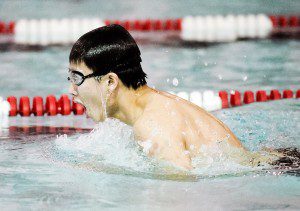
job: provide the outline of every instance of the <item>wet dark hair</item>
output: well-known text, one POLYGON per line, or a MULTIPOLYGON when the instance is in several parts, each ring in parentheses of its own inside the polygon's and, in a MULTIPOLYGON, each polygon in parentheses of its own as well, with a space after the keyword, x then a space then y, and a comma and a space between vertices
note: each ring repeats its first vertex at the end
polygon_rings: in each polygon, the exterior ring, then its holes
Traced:
POLYGON ((99 73, 99 76, 104 75, 110 72, 115 72, 126 87, 136 89, 141 86, 146 84, 146 74, 143 70, 140 63, 141 63, 140 51, 135 41, 128 31, 121 26, 116 24, 106 26, 95 29, 85 34, 79 38, 73 46, 70 53, 69 58, 69 63, 79 63, 84 62, 87 67, 91 69, 95 73, 99 73))

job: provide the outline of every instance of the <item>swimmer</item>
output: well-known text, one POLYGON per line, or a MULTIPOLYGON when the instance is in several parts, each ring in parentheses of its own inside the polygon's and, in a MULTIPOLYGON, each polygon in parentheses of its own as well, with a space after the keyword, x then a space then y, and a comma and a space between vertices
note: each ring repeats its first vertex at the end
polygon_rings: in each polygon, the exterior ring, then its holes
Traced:
POLYGON ((219 142, 226 140, 230 146, 245 150, 241 143, 233 133, 225 124, 208 112, 192 103, 169 93, 150 88, 147 84, 146 80, 147 76, 142 68, 140 51, 135 41, 129 33, 129 32, 119 25, 110 25, 95 29, 81 36, 72 47, 69 58, 69 75, 68 80, 71 82, 70 89, 74 101, 84 106, 86 110, 87 115, 97 122, 103 121, 107 118, 115 118, 133 127, 135 138, 139 145, 143 147, 145 153, 156 158, 168 161, 175 165, 189 170, 193 168, 191 162, 191 158, 199 156, 200 151, 200 147, 204 145, 213 147, 219 142))

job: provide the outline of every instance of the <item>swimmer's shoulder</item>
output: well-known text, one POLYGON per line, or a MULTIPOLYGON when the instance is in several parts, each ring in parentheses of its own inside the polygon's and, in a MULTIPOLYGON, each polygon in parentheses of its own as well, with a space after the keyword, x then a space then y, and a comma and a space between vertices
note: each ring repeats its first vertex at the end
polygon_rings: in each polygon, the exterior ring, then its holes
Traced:
POLYGON ((178 108, 175 102, 174 101, 159 94, 155 94, 155 95, 151 97, 151 100, 144 109, 144 110, 141 116, 137 119, 134 129, 135 127, 142 128, 146 128, 144 127, 152 128, 156 127, 168 129, 173 130, 179 130, 182 123, 183 117, 183 115, 178 108))
POLYGON ((170 93, 153 89, 150 100, 145 108, 143 117, 150 118, 146 116, 149 115, 148 114, 160 120, 160 122, 171 122, 178 125, 182 124, 183 120, 187 120, 189 118, 193 119, 196 118, 201 118, 205 115, 206 111, 190 102, 183 99, 175 95, 170 94, 170 93))
POLYGON ((159 91, 158 94, 162 97, 166 99, 166 101, 170 102, 174 107, 176 107, 181 110, 184 110, 185 115, 187 111, 190 111, 194 116, 195 112, 197 113, 208 113, 204 109, 189 101, 172 94, 167 92, 161 91, 159 91))

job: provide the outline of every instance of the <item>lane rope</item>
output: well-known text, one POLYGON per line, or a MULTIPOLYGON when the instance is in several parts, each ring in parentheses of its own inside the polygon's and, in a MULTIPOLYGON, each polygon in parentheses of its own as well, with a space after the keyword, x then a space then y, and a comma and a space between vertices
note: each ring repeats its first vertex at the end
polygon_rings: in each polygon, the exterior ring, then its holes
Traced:
POLYGON ((0 21, 0 35, 13 35, 14 43, 24 45, 50 45, 61 44, 61 45, 73 43, 83 34, 98 27, 111 24, 120 24, 129 31, 152 32, 163 32, 167 33, 177 32, 179 40, 187 41, 206 42, 231 42, 240 39, 265 39, 277 33, 287 32, 289 34, 300 33, 300 20, 299 15, 280 15, 250 14, 248 15, 229 15, 223 16, 219 15, 211 16, 187 16, 182 18, 170 19, 146 19, 124 20, 106 20, 97 18, 87 19, 66 19, 22 19, 15 21, 11 21, 7 23, 0 21))
MULTIPOLYGON (((168 92, 189 101, 208 111, 214 111, 227 108, 245 105, 256 102, 264 102, 274 100, 293 98, 300 98, 300 89, 294 92, 292 90, 288 89, 281 91, 274 89, 268 93, 264 90, 259 90, 255 92, 248 90, 242 94, 237 90, 228 92, 224 90, 216 92, 209 90, 201 92, 197 91, 190 92, 190 93, 181 91, 176 93, 171 91, 168 92)), ((13 117, 19 115, 23 117, 34 116, 41 116, 72 115, 83 115, 85 112, 83 106, 71 101, 68 95, 64 94, 58 99, 53 95, 49 95, 44 98, 40 96, 36 96, 31 99, 27 96, 21 96, 19 99, 14 96, 8 96, 5 101, 1 96, 0 98, 0 118, 7 116, 13 117)))

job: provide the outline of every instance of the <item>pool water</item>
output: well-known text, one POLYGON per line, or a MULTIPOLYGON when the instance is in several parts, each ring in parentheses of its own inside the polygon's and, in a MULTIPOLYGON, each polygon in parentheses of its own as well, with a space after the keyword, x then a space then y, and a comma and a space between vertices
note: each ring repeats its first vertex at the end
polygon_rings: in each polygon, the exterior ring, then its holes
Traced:
MULTIPOLYGON (((19 128, 11 127, 5 130, 1 130, 0 140, 0 173, 1 177, 0 196, 0 207, 4 209, 41 209, 45 208, 68 209, 76 208, 87 209, 115 208, 120 209, 189 209, 194 210, 211 208, 216 209, 240 210, 247 209, 299 209, 299 177, 276 170, 244 167, 225 159, 213 162, 190 173, 177 170, 147 157, 136 145, 133 141, 131 128, 115 120, 110 120, 96 125, 84 117, 72 116, 66 117, 58 116, 44 119, 44 130, 29 132, 23 128, 27 125, 40 125, 41 118, 27 118, 15 117, 10 120, 10 124, 19 128), (78 132, 66 127, 77 128, 97 128, 92 132, 86 130, 78 132), (50 127, 56 127, 56 133, 50 132, 50 127)), ((266 147, 299 147, 299 119, 300 105, 298 100, 294 99, 264 103, 256 103, 243 107, 218 111, 213 113, 231 128, 249 150, 256 151, 266 147)))
MULTIPOLYGON (((48 209, 67 210, 71 209, 94 210, 110 209, 123 210, 252 210, 286 209, 300 210, 299 194, 300 190, 299 169, 292 173, 265 167, 261 168, 243 166, 216 152, 209 152, 204 164, 191 172, 184 172, 169 165, 146 156, 133 140, 132 128, 115 120, 109 120, 100 124, 96 124, 83 116, 57 116, 53 117, 10 117, 9 128, 0 128, 0 210, 31 210, 48 209)), ((176 91, 231 90, 288 89, 299 90, 300 70, 300 40, 253 40, 201 47, 161 45, 157 43, 140 43, 143 61, 142 65, 148 76, 148 84, 158 89, 176 91), (173 82, 175 78, 179 84, 173 82)), ((179 1, 162 1, 158 5, 145 1, 132 1, 128 2, 116 1, 112 4, 102 1, 95 6, 95 1, 5 1, 0 2, 0 18, 7 20, 23 18, 99 17, 108 18, 181 17, 187 15, 242 13, 296 14, 299 1, 237 1, 225 2, 220 0, 208 1, 190 1, 186 4, 179 1), (53 6, 63 9, 65 13, 60 10, 52 10, 53 6)), ((14 95, 18 97, 24 95, 30 96, 54 94, 58 95, 68 92, 67 72, 68 56, 71 46, 42 48, 37 50, 20 49, 0 46, 0 96, 14 95)), ((249 150, 255 152, 267 147, 272 148, 281 148, 294 147, 300 149, 300 99, 290 99, 263 103, 255 103, 245 106, 212 112, 225 123, 226 123, 249 150)))
MULTIPOLYGON (((222 44, 199 48, 163 46, 154 44, 140 45, 143 60, 142 65, 144 70, 148 75, 148 84, 162 90, 183 91, 201 91, 209 89, 217 91, 224 89, 244 91, 248 89, 253 91, 261 89, 271 90, 272 89, 288 89, 297 90, 299 87, 300 76, 299 71, 300 42, 297 40, 263 40, 259 41, 243 41, 226 44, 222 44), (174 79, 178 81, 178 84, 173 83, 174 79)), ((68 93, 67 73, 68 61, 68 56, 71 46, 64 47, 51 47, 43 49, 39 51, 5 51, 1 52, 0 63, 2 71, 0 72, 1 82, 0 96, 14 95, 19 96, 26 95, 30 96, 68 93), (18 76, 22 73, 22 77, 18 76)))

